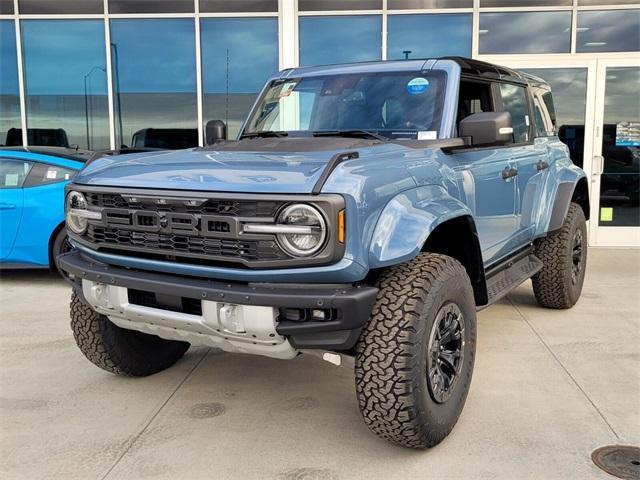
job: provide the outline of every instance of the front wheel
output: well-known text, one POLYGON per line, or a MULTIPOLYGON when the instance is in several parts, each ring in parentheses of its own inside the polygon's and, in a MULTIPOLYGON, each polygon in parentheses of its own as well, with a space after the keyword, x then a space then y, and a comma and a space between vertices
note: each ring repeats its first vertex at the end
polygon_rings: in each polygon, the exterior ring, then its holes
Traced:
POLYGON ((97 313, 73 291, 70 304, 71 325, 75 340, 82 353, 95 365, 109 372, 126 376, 147 376, 161 371, 171 366, 181 358, 189 347, 189 343, 163 339, 156 336, 121 328, 113 323, 105 316, 97 313))
POLYGON ((438 254, 424 253, 407 264, 391 268, 383 273, 378 283, 379 293, 369 322, 363 330, 356 346, 356 388, 360 410, 368 427, 379 436, 394 443, 413 448, 431 447, 442 441, 454 427, 463 408, 471 382, 476 346, 476 312, 473 292, 469 278, 463 266, 453 258, 438 254))

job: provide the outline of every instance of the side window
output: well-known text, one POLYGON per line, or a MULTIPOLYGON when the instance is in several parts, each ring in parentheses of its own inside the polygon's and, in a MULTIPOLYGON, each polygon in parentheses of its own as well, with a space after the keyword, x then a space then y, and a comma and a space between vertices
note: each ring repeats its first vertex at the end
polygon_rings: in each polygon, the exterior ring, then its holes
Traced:
POLYGON ((501 83, 499 85, 503 106, 503 110, 511 113, 512 117, 514 144, 525 143, 529 141, 529 109, 526 88, 511 84, 501 83))
POLYGON ((542 97, 543 101, 551 120, 553 126, 553 130, 556 131, 557 129, 557 125, 555 108, 551 92, 545 92, 542 97))
POLYGON ((10 159, 0 158, 0 188, 17 188, 22 187, 34 163, 15 159, 10 159))
POLYGON ((460 84, 457 119, 457 123, 472 114, 477 113, 493 111, 493 104, 491 94, 491 83, 462 80, 460 84))
POLYGON ((543 115, 543 111, 541 107, 539 102, 538 97, 534 97, 534 110, 536 133, 536 137, 543 137, 548 136, 548 130, 545 123, 543 115))
POLYGON ((36 163, 31 170, 24 184, 24 187, 29 187, 48 184, 70 180, 75 175, 76 171, 64 167, 40 163, 36 163))

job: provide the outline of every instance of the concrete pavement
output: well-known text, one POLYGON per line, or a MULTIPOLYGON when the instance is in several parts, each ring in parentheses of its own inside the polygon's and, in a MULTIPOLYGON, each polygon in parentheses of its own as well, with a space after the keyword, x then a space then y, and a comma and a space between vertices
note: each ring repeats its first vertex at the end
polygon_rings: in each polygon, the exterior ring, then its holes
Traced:
POLYGON ((592 249, 583 297, 571 311, 550 311, 536 306, 529 281, 497 304, 479 314, 477 359, 471 392, 461 419, 448 439, 429 451, 412 451, 390 445, 370 434, 357 411, 352 372, 304 355, 288 362, 194 348, 172 369, 144 379, 119 378, 96 368, 76 349, 68 324, 69 287, 51 273, 31 271, 3 272, 0 287, 0 319, 3 330, 0 342, 0 476, 4 479, 73 478, 82 479, 132 479, 155 478, 208 479, 284 479, 288 480, 445 478, 566 479, 611 478, 591 464, 590 452, 606 444, 640 444, 640 250, 592 249))

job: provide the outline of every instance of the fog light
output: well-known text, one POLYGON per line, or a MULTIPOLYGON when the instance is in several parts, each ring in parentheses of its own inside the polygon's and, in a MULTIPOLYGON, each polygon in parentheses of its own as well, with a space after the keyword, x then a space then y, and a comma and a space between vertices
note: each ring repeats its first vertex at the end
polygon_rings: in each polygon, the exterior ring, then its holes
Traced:
POLYGON ((313 320, 318 321, 322 321, 326 320, 326 311, 321 309, 313 309, 311 313, 311 316, 313 320))
POLYGON ((304 310, 299 309, 287 308, 288 309, 284 309, 284 316, 286 320, 295 321, 300 321, 304 320, 304 310))

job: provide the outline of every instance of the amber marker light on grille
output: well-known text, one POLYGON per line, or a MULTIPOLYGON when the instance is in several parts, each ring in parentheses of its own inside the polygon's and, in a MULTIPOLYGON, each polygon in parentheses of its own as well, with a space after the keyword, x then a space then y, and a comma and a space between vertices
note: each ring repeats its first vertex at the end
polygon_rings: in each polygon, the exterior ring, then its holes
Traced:
POLYGON ((341 244, 345 242, 345 210, 341 210, 338 214, 338 240, 341 244))

